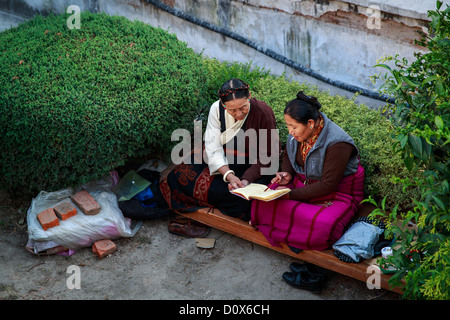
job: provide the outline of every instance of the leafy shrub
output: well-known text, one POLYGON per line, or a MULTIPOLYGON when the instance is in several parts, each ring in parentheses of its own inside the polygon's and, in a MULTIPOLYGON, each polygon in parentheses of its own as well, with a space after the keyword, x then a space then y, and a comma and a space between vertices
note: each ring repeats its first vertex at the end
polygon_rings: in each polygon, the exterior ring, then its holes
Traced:
POLYGON ((212 59, 204 58, 204 62, 208 72, 207 90, 208 94, 208 102, 210 103, 218 100, 217 93, 222 84, 226 81, 233 78, 241 79, 249 84, 251 90, 262 78, 266 78, 270 76, 270 71, 252 64, 252 62, 242 63, 231 61, 220 62, 214 58, 212 59))
POLYGON ((128 159, 152 152, 157 153, 167 152, 171 147, 171 133, 176 127, 190 128, 197 109, 205 95, 206 72, 201 58, 173 35, 159 28, 155 28, 138 21, 132 22, 123 17, 85 12, 81 14, 81 28, 69 30, 66 25, 67 15, 38 16, 17 27, 0 33, 0 146, 0 174, 2 187, 10 190, 19 188, 23 191, 52 190, 92 180, 125 163, 128 159))
POLYGON ((417 173, 411 173, 405 168, 400 154, 393 151, 395 141, 391 136, 393 127, 389 120, 378 111, 363 105, 357 105, 353 100, 337 95, 332 95, 327 92, 322 92, 316 87, 288 79, 284 76, 273 76, 266 70, 259 68, 252 68, 250 63, 244 64, 225 62, 221 62, 206 59, 209 77, 208 89, 210 102, 217 100, 216 92, 223 81, 229 78, 237 77, 250 84, 252 96, 266 102, 274 111, 282 145, 285 145, 288 133, 284 120, 283 112, 287 102, 295 98, 298 91, 303 90, 306 94, 316 96, 322 105, 323 112, 352 136, 361 154, 361 162, 366 171, 365 188, 366 194, 379 201, 388 196, 385 205, 387 209, 392 209, 397 205, 406 208, 411 207, 411 197, 419 194, 417 188, 411 188, 403 190, 403 186, 395 184, 392 180, 393 176, 408 178, 418 177, 417 173))
POLYGON ((377 65, 388 70, 385 76, 382 90, 396 98, 395 104, 388 106, 392 121, 395 125, 395 137, 406 167, 413 172, 423 172, 423 179, 396 179, 406 186, 413 186, 420 189, 420 196, 414 198, 414 207, 410 210, 394 210, 390 213, 385 212, 383 205, 374 215, 384 217, 389 224, 388 234, 396 236, 394 255, 385 263, 393 265, 396 270, 390 281, 392 285, 401 285, 404 289, 404 297, 416 299, 437 299, 448 300, 450 296, 450 189, 450 84, 449 80, 450 68, 450 5, 441 10, 443 2, 437 1, 436 9, 427 12, 431 19, 429 36, 424 36, 419 44, 428 48, 429 52, 416 55, 416 60, 411 63, 398 57, 387 57, 382 60, 394 62, 395 69, 383 63, 377 65), (406 222, 411 221, 417 224, 417 230, 403 230, 401 220, 406 222))

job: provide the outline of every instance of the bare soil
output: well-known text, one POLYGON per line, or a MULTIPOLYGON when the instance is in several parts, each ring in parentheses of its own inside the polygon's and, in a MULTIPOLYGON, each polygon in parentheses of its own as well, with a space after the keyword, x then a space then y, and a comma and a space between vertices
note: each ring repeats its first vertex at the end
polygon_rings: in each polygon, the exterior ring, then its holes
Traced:
POLYGON ((293 288, 285 283, 281 278, 282 273, 289 270, 289 265, 294 259, 277 252, 212 228, 206 238, 216 239, 214 248, 202 249, 197 247, 195 239, 177 236, 169 233, 167 229, 169 218, 148 221, 144 221, 141 228, 134 237, 113 240, 119 248, 116 252, 102 259, 96 256, 89 247, 79 250, 70 256, 52 255, 38 256, 24 249, 28 240, 26 214, 32 200, 12 197, 5 191, 0 191, 0 299, 5 300, 195 300, 363 300, 397 300, 401 298, 398 294, 381 289, 368 289, 365 283, 327 270, 328 279, 326 288, 319 294, 293 288), (71 266, 78 267, 80 278, 80 288, 69 289, 73 273, 71 266))

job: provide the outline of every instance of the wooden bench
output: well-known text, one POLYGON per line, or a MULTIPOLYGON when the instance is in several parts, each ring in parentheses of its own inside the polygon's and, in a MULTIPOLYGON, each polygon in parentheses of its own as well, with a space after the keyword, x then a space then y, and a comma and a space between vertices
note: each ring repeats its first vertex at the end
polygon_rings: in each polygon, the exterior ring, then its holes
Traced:
MULTIPOLYGON (((292 251, 288 246, 284 244, 280 247, 276 247, 271 245, 261 232, 254 229, 249 223, 237 218, 230 217, 222 214, 218 209, 206 208, 202 208, 195 212, 191 213, 187 213, 177 212, 178 214, 239 237, 282 253, 301 260, 350 277, 365 282, 374 273, 367 270, 369 266, 368 261, 364 261, 357 263, 349 263, 339 260, 334 254, 332 249, 320 251, 312 250, 303 250, 297 254, 292 251)), ((380 284, 381 288, 385 289, 401 294, 401 288, 397 287, 391 287, 388 282, 390 275, 380 273, 380 284)), ((361 216, 367 216, 374 208, 368 204, 364 204, 358 215, 361 216)))

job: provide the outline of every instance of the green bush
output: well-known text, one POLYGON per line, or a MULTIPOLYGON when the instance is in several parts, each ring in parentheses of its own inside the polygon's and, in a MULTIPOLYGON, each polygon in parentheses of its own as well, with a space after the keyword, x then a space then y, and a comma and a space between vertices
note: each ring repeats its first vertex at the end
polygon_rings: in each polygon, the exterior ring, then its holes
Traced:
POLYGON ((422 172, 423 179, 397 179, 404 185, 419 188, 421 194, 413 199, 415 205, 409 211, 397 208, 391 212, 385 212, 383 206, 373 214, 387 220, 388 225, 387 234, 396 236, 394 255, 384 262, 392 265, 396 271, 390 280, 390 284, 402 286, 404 290, 404 297, 412 299, 433 299, 448 300, 450 296, 450 174, 450 52, 450 6, 443 7, 443 2, 437 1, 435 10, 427 11, 431 21, 429 35, 423 35, 423 39, 417 43, 428 49, 426 53, 416 53, 416 60, 410 63, 405 58, 387 57, 382 61, 391 61, 394 68, 382 62, 378 66, 387 69, 382 90, 395 98, 395 104, 388 105, 389 117, 395 125, 395 138, 406 167, 413 172, 422 172), (417 223, 417 229, 403 230, 401 221, 417 223))
POLYGON ((128 159, 146 154, 167 152, 171 147, 171 132, 177 128, 192 128, 192 121, 205 95, 206 73, 202 59, 172 34, 137 21, 133 22, 122 17, 87 13, 81 13, 81 29, 68 29, 66 25, 67 15, 38 16, 19 26, 0 33, 0 146, 0 174, 2 188, 25 191, 52 190, 93 180, 125 163, 128 159))
POLYGON ((208 95, 207 97, 210 104, 218 99, 217 93, 222 84, 229 79, 236 78, 244 80, 245 82, 249 84, 251 91, 260 80, 270 76, 270 71, 252 64, 252 62, 244 63, 234 62, 230 61, 220 62, 216 59, 204 58, 204 62, 208 72, 207 91, 208 95))
POLYGON ((283 112, 287 102, 295 98, 298 91, 303 90, 306 94, 316 96, 323 106, 322 111, 353 137, 361 155, 361 162, 366 171, 365 188, 365 193, 380 202, 386 195, 388 197, 385 204, 387 209, 393 209, 397 204, 406 209, 411 206, 411 198, 419 193, 417 187, 403 190, 403 186, 395 183, 391 180, 395 176, 405 178, 417 177, 419 173, 411 173, 405 168, 401 155, 393 151, 395 141, 392 137, 393 127, 389 120, 378 111, 363 105, 358 105, 351 99, 321 91, 316 87, 288 79, 284 76, 272 76, 269 71, 263 69, 251 67, 251 63, 243 64, 228 62, 222 62, 206 59, 210 83, 208 85, 210 102, 217 100, 217 89, 225 79, 236 77, 249 83, 253 97, 257 98, 269 104, 274 111, 282 145, 285 146, 288 131, 284 121, 283 112))
POLYGON ((8 189, 37 190, 51 190, 96 179, 133 158, 151 153, 168 154, 175 143, 170 142, 171 133, 177 128, 193 129, 192 121, 201 105, 209 105, 217 99, 217 90, 224 81, 234 77, 240 78, 250 84, 253 96, 266 102, 274 109, 283 147, 287 136, 283 113, 286 103, 294 97, 299 90, 318 97, 323 106, 323 111, 353 137, 360 151, 362 164, 366 170, 366 193, 380 200, 388 195, 387 207, 392 208, 397 204, 407 208, 416 189, 404 192, 390 180, 392 176, 408 178, 412 175, 404 169, 400 155, 391 151, 394 143, 390 135, 392 125, 377 111, 364 106, 358 106, 350 99, 323 92, 310 85, 271 75, 269 71, 252 65, 252 63, 220 62, 214 59, 201 58, 166 31, 120 17, 101 14, 82 13, 80 29, 67 30, 65 15, 44 17, 39 16, 16 28, 0 33, 0 62, 4 67, 0 75, 0 142, 2 146, 0 169, 2 185, 8 189))

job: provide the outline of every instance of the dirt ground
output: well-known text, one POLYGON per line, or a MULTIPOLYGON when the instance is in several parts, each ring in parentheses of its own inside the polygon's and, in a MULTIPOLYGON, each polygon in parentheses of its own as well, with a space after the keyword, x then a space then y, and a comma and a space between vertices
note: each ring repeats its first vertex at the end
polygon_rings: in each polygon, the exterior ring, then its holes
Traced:
MULTIPOLYGON (((152 300, 189 301, 190 304, 216 300, 238 302, 243 300, 262 301, 289 301, 298 305, 298 300, 400 300, 400 295, 381 289, 368 289, 365 283, 333 272, 327 272, 328 280, 326 288, 319 294, 293 288, 282 281, 281 277, 282 273, 289 270, 289 265, 294 259, 264 247, 259 246, 212 228, 207 237, 216 239, 215 247, 211 249, 201 249, 197 248, 195 239, 184 238, 170 234, 167 230, 168 219, 146 221, 134 237, 114 240, 119 249, 111 255, 102 259, 98 258, 89 247, 78 251, 70 256, 51 255, 37 256, 24 249, 28 240, 26 214, 32 199, 23 199, 19 194, 13 197, 0 189, 0 300, 152 300), (74 268, 79 270, 80 279, 79 288, 69 289, 74 268)), ((6 20, 0 29, 4 29, 19 22, 6 20)), ((27 310, 16 308, 16 315, 27 310)), ((153 303, 149 311, 158 305, 153 303)), ((181 311, 176 308, 172 311, 176 313, 181 311)), ((161 302, 163 308, 168 305, 161 302)), ((69 310, 74 313, 75 308, 69 310)))
POLYGON ((6 191, 0 191, 0 299, 5 300, 185 300, 193 301, 218 300, 291 300, 399 300, 400 295, 381 289, 368 289, 365 283, 327 270, 328 279, 326 288, 319 294, 293 288, 286 284, 281 278, 282 273, 289 270, 289 264, 296 259, 212 228, 207 237, 216 239, 214 248, 202 249, 197 247, 195 239, 177 236, 169 233, 167 229, 169 218, 148 221, 144 221, 142 226, 134 237, 114 240, 118 247, 117 251, 102 259, 96 256, 89 247, 79 250, 70 256, 52 255, 38 256, 24 249, 28 240, 26 214, 32 199, 14 200, 6 191), (78 272, 80 281, 79 288, 72 288, 74 283, 74 265, 78 272))

